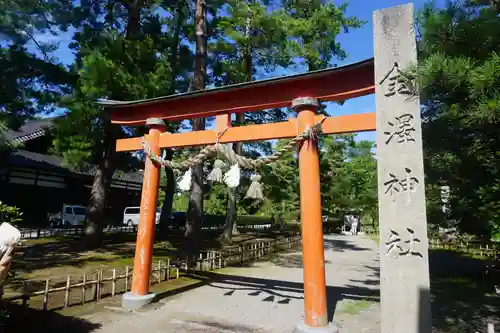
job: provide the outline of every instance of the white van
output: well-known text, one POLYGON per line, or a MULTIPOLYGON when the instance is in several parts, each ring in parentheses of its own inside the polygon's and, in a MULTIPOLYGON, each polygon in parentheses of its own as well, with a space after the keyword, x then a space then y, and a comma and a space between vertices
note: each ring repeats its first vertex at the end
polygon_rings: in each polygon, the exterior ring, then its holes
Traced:
MULTIPOLYGON (((124 211, 123 221, 123 225, 124 224, 128 226, 136 226, 139 224, 140 208, 141 207, 126 207, 124 211)), ((156 218, 155 223, 158 224, 160 219, 161 213, 161 209, 157 208, 156 218)))
POLYGON ((83 206, 73 205, 63 205, 62 214, 62 220, 63 226, 80 226, 84 225, 87 215, 87 208, 83 206))

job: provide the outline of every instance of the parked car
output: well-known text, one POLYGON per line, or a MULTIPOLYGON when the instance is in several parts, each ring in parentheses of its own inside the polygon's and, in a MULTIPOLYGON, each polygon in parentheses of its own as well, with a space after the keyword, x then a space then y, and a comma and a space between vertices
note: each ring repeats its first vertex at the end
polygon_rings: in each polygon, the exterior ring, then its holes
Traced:
MULTIPOLYGON (((140 208, 141 207, 126 207, 124 211, 123 220, 123 224, 127 225, 128 226, 136 226, 139 224, 140 208)), ((161 208, 157 208, 157 210, 155 224, 158 224, 160 219, 161 213, 161 208)))
POLYGON ((62 216, 63 227, 78 226, 83 226, 86 220, 87 216, 87 208, 83 206, 75 205, 63 205, 62 216))
POLYGON ((47 219, 49 226, 53 228, 72 227, 76 227, 83 226, 86 220, 87 216, 87 208, 83 206, 77 205, 63 205, 62 210, 57 213, 47 213, 47 219))

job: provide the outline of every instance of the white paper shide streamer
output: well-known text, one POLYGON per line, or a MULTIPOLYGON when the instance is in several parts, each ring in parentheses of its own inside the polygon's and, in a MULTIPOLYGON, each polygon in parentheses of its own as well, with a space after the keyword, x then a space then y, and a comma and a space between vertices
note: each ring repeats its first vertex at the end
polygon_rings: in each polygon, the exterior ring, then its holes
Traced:
POLYGON ((207 180, 220 183, 223 181, 223 173, 222 169, 225 165, 221 160, 217 159, 214 163, 213 165, 213 169, 207 177, 207 180))
POLYGON ((230 168, 226 174, 224 176, 224 181, 228 187, 233 188, 237 187, 239 185, 240 179, 240 171, 239 166, 237 163, 230 167, 230 168))
POLYGON ((192 171, 190 167, 185 173, 180 180, 178 184, 180 190, 183 191, 189 191, 191 186, 192 178, 192 171))

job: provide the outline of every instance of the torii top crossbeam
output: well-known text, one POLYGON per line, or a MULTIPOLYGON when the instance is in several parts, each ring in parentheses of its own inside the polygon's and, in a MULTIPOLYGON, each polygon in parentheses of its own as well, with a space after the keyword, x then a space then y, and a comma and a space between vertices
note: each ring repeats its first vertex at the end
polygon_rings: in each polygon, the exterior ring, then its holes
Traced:
MULTIPOLYGON (((146 138, 153 152, 159 154, 160 148, 179 147, 235 142, 254 141, 295 137, 305 129, 321 122, 321 130, 325 134, 371 131, 376 129, 375 112, 326 118, 316 114, 318 102, 339 101, 374 93, 374 60, 371 59, 345 66, 286 77, 271 79, 207 90, 145 100, 127 102, 106 100, 98 102, 110 113, 112 124, 133 126, 150 125, 150 131, 146 138), (230 115, 234 113, 251 112, 278 107, 293 107, 298 117, 277 123, 231 127, 230 115), (164 132, 163 121, 175 121, 216 115, 216 129, 172 134, 164 132)), ((320 328, 328 326, 324 264, 324 255, 319 176, 319 161, 315 138, 308 138, 299 148, 299 168, 301 207, 302 244, 304 275, 305 324, 310 327, 320 328)), ((125 307, 138 308, 155 296, 149 293, 149 288, 159 176, 159 167, 148 157, 145 164, 139 223, 131 293, 124 294, 123 303, 125 307)), ((118 139, 116 151, 132 151, 142 149, 142 138, 118 139)))
POLYGON ((145 125, 147 118, 159 118, 170 121, 213 116, 230 113, 250 112, 279 107, 289 107, 293 99, 302 96, 313 97, 321 101, 339 101, 375 93, 374 82, 373 78, 374 66, 373 58, 344 66, 284 77, 262 80, 199 91, 149 99, 125 102, 109 100, 103 100, 98 103, 105 106, 109 110, 113 124, 128 125, 145 125))
MULTIPOLYGON (((373 75, 374 67, 373 58, 364 61, 344 66, 291 76, 251 82, 207 90, 129 102, 106 100, 98 101, 110 113, 112 124, 134 126, 145 125, 148 118, 158 118, 171 121, 246 112, 251 112, 278 107, 290 107, 295 98, 303 96, 312 97, 324 102, 345 100, 374 93, 374 82, 373 75)), ((286 122, 230 128, 219 139, 219 143, 254 141, 295 137, 298 129, 294 118, 286 122)), ((226 128, 230 118, 218 117, 216 132, 211 130, 173 134, 164 133, 160 136, 159 143, 160 148, 214 144, 218 133, 226 128)), ((367 113, 328 118, 324 120, 322 131, 326 134, 357 132, 375 130, 375 113, 367 113)), ((141 138, 117 140, 117 151, 132 151, 141 149, 141 138)))

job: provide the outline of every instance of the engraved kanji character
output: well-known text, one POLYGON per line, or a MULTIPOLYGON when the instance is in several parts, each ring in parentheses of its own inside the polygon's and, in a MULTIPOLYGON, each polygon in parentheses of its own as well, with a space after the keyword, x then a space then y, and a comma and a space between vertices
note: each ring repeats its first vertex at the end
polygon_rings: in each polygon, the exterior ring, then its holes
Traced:
POLYGON ((415 140, 411 133, 416 131, 412 123, 413 118, 414 119, 413 115, 409 114, 404 114, 394 118, 396 122, 387 121, 392 130, 383 132, 388 136, 386 143, 387 145, 395 136, 397 137, 396 142, 399 143, 410 142, 410 141, 414 142, 415 140))
POLYGON ((417 256, 421 258, 424 256, 416 249, 417 245, 420 241, 416 235, 415 231, 410 228, 405 228, 409 234, 409 239, 403 241, 398 232, 392 229, 389 230, 389 237, 385 243, 387 250, 386 255, 392 252, 396 251, 396 257, 403 256, 417 256), (403 248, 402 244, 406 245, 403 248))
POLYGON ((391 229, 389 231, 389 235, 388 239, 385 243, 387 249, 386 254, 388 254, 394 250, 397 249, 399 250, 399 253, 403 252, 404 250, 401 245, 401 238, 399 235, 399 233, 391 229))
POLYGON ((379 83, 380 85, 384 85, 384 81, 386 86, 384 96, 389 97, 393 96, 396 94, 412 94, 407 84, 407 80, 404 75, 401 71, 397 62, 396 61, 391 69, 384 77, 379 83))
POLYGON ((388 194, 392 196, 396 194, 398 192, 400 192, 400 188, 399 187, 400 181, 398 177, 394 174, 393 173, 389 173, 390 178, 388 181, 384 182, 384 186, 386 186, 386 190, 385 190, 384 194, 388 194))
POLYGON ((415 177, 411 176, 411 174, 412 170, 408 168, 405 168, 405 178, 400 180, 399 183, 403 191, 409 191, 411 192, 415 190, 416 186, 419 182, 419 180, 415 177))
POLYGON ((400 255, 409 255, 423 257, 421 253, 416 250, 416 244, 421 242, 420 241, 416 235, 415 231, 413 229, 407 228, 408 234, 409 232, 410 237, 409 239, 404 241, 405 244, 407 244, 407 248, 405 251, 401 251, 400 255))

